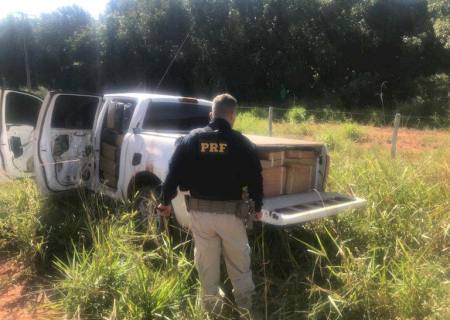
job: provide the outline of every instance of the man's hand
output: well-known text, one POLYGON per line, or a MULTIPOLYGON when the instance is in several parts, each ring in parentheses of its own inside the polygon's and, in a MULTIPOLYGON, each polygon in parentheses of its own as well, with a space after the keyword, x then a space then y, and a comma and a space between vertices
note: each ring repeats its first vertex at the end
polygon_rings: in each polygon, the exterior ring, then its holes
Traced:
POLYGON ((172 207, 171 205, 167 205, 159 204, 157 208, 159 215, 166 217, 170 217, 172 211, 172 207))
POLYGON ((260 221, 263 215, 261 211, 257 212, 255 212, 255 220, 259 221, 259 219, 260 221))

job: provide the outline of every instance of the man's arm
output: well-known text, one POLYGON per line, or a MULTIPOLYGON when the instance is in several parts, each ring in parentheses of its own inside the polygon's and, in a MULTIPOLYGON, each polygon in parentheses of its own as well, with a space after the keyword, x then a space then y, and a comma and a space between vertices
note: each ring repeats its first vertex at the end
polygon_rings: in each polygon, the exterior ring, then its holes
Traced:
POLYGON ((249 186, 249 194, 250 198, 254 200, 255 206, 255 212, 260 212, 262 207, 263 201, 262 202, 263 196, 263 184, 262 171, 261 164, 258 158, 255 149, 252 153, 253 155, 251 161, 253 169, 251 173, 248 188, 249 186))
POLYGON ((247 164, 244 169, 246 179, 246 183, 248 187, 249 197, 254 201, 255 205, 255 212, 260 212, 262 207, 263 201, 263 186, 262 169, 260 161, 257 154, 255 145, 245 138, 245 150, 244 154, 246 158, 243 162, 247 164))

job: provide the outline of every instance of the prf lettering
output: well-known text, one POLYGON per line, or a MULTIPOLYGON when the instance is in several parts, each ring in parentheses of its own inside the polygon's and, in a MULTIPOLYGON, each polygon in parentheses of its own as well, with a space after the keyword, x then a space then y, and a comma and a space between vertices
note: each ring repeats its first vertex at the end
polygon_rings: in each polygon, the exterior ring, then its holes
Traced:
POLYGON ((201 145, 201 153, 224 153, 227 147, 227 144, 225 143, 211 143, 203 142, 199 145, 201 145))

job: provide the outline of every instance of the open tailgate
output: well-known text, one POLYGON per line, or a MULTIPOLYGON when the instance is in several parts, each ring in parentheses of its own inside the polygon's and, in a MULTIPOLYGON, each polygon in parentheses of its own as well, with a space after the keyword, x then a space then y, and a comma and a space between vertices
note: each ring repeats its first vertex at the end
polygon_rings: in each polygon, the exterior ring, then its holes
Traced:
POLYGON ((261 221, 270 224, 280 226, 286 226, 298 224, 310 221, 316 219, 334 215, 345 210, 359 208, 365 206, 366 200, 354 197, 331 192, 310 192, 306 193, 284 195, 270 198, 265 198, 262 210, 263 216, 261 221))

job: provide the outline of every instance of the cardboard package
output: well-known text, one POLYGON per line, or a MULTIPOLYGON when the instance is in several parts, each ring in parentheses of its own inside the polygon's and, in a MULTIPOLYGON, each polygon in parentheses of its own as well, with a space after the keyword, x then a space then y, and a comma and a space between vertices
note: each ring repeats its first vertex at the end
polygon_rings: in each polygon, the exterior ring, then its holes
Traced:
POLYGON ((258 155, 259 159, 264 160, 274 161, 275 160, 281 160, 285 158, 285 151, 270 152, 266 151, 262 151, 258 153, 258 155))
POLYGON ((119 169, 115 161, 108 159, 102 156, 100 158, 100 170, 101 170, 105 173, 107 173, 111 175, 118 175, 118 171, 119 169))
POLYGON ((286 181, 286 185, 285 190, 286 194, 299 193, 311 191, 313 187, 314 171, 314 167, 309 165, 288 165, 287 168, 286 181))
POLYGON ((282 166, 276 167, 271 167, 263 169, 262 175, 263 177, 263 181, 264 197, 272 197, 281 195, 285 193, 286 179, 286 167, 282 166))
POLYGON ((102 142, 115 146, 119 147, 122 145, 125 134, 120 134, 116 131, 113 129, 105 128, 102 130, 102 134, 101 138, 102 142))
POLYGON ((109 103, 106 115, 106 128, 110 128, 111 129, 115 128, 116 112, 116 104, 114 103, 110 104, 109 103))
POLYGON ((287 166, 293 165, 308 166, 316 166, 317 162, 317 159, 315 158, 304 158, 298 159, 288 158, 284 160, 284 164, 287 166))
POLYGON ((266 168, 279 167, 284 165, 284 160, 282 159, 278 159, 280 160, 260 160, 261 166, 264 170, 266 168))
POLYGON ((102 142, 101 147, 101 156, 109 160, 110 160, 118 162, 120 159, 120 147, 118 147, 102 142))
POLYGON ((316 154, 314 151, 294 150, 288 150, 290 151, 286 151, 285 158, 292 159, 314 159, 316 158, 316 154))
POLYGON ((263 168, 279 167, 284 165, 285 154, 284 150, 279 152, 259 152, 258 156, 260 160, 262 168, 265 169, 263 168))
POLYGON ((285 163, 287 168, 286 189, 286 194, 307 192, 312 190, 314 185, 315 171, 317 163, 317 155, 315 151, 309 150, 291 150, 286 152, 286 156, 285 163))
POLYGON ((106 184, 106 185, 110 187, 115 188, 117 187, 117 177, 106 172, 101 172, 101 181, 106 184))
POLYGON ((315 172, 317 164, 317 155, 315 151, 311 150, 287 150, 289 151, 266 152, 259 152, 260 163, 263 169, 264 191, 264 197, 270 197, 279 196, 285 194, 308 192, 312 190, 314 186, 315 172))

